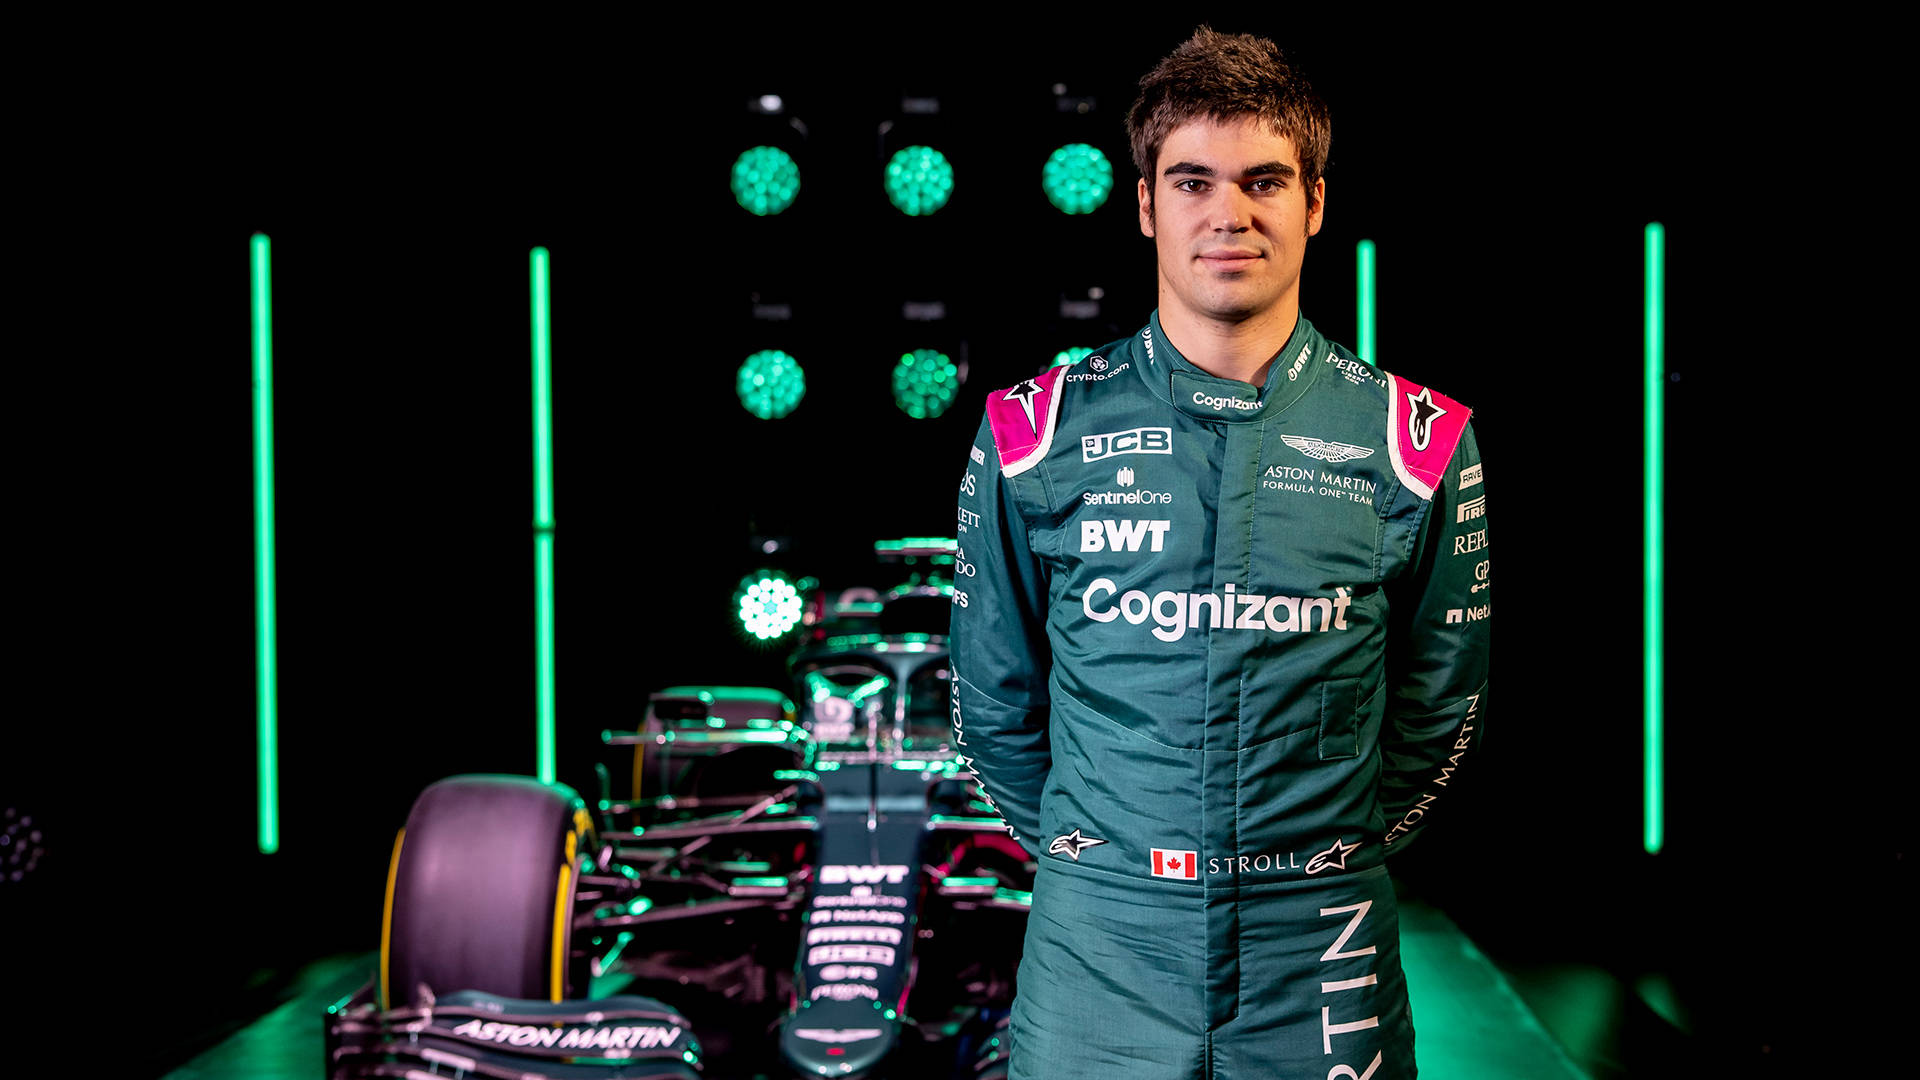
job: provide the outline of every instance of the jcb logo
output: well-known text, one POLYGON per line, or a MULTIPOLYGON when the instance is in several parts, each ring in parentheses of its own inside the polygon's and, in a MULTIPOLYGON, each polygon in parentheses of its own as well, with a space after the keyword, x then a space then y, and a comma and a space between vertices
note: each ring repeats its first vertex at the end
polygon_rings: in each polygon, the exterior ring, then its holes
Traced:
POLYGON ((1083 436, 1083 461, 1090 462, 1116 455, 1137 453, 1171 454, 1171 429, 1167 427, 1152 427, 1083 436))
POLYGON ((1138 552, 1144 539, 1151 538, 1150 551, 1162 552, 1165 537, 1170 525, 1170 520, 1123 520, 1097 519, 1081 521, 1082 537, 1081 552, 1099 552, 1104 550, 1138 552))

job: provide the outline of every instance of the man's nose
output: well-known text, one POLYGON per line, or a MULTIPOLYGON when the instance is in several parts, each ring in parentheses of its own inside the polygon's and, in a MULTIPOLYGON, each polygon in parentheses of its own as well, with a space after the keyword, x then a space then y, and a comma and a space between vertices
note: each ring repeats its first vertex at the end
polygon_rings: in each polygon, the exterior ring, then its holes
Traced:
POLYGON ((1212 222, 1216 231, 1231 232, 1245 231, 1249 227, 1250 213, 1250 198, 1236 187, 1226 186, 1221 190, 1221 196, 1212 209, 1212 222))

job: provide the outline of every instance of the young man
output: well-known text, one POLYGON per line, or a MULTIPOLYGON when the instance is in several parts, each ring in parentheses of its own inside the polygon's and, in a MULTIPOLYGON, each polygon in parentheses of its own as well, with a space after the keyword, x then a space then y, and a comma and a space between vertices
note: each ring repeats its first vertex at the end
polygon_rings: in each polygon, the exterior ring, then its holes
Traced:
POLYGON ((1202 30, 1147 75, 1128 121, 1139 180, 1140 225, 1158 253, 1159 307, 1142 331, 1076 363, 993 393, 961 487, 958 530, 962 577, 953 612, 954 727, 962 759, 1039 867, 1013 1019, 1013 1077, 1412 1078, 1413 1042, 1385 857, 1452 802, 1456 770, 1474 755, 1486 710, 1489 595, 1484 485, 1466 406, 1376 369, 1320 336, 1297 309, 1303 251, 1323 220, 1329 125, 1325 107, 1269 41, 1202 30))

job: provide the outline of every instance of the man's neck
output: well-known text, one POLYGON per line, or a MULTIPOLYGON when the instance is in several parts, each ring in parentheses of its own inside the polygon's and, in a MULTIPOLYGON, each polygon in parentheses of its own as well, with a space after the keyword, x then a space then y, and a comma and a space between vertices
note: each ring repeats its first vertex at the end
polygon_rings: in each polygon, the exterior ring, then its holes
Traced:
POLYGON ((1298 321, 1298 303, 1279 306, 1245 320, 1232 323, 1195 315, 1177 306, 1162 305, 1159 314, 1161 326, 1171 344, 1187 360, 1208 374, 1263 387, 1272 361, 1291 336, 1298 321))

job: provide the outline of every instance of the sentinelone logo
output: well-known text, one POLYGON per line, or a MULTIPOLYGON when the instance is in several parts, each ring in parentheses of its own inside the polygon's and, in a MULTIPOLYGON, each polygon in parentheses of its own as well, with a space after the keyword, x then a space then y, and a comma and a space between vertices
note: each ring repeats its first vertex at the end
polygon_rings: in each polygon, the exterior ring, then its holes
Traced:
POLYGON ((1319 632, 1348 629, 1345 616, 1352 599, 1349 588, 1338 587, 1334 598, 1236 593, 1233 583, 1224 584, 1219 594, 1165 591, 1151 595, 1136 589, 1120 595, 1116 605, 1109 600, 1118 588, 1112 579, 1101 577, 1090 583, 1083 595, 1083 612, 1088 618, 1105 624, 1123 616, 1129 624, 1142 625, 1150 618, 1158 625, 1150 633, 1167 643, 1181 639, 1188 628, 1259 630, 1282 633, 1314 631, 1312 614, 1319 612, 1319 632), (1202 608, 1209 609, 1203 623, 1202 608))

